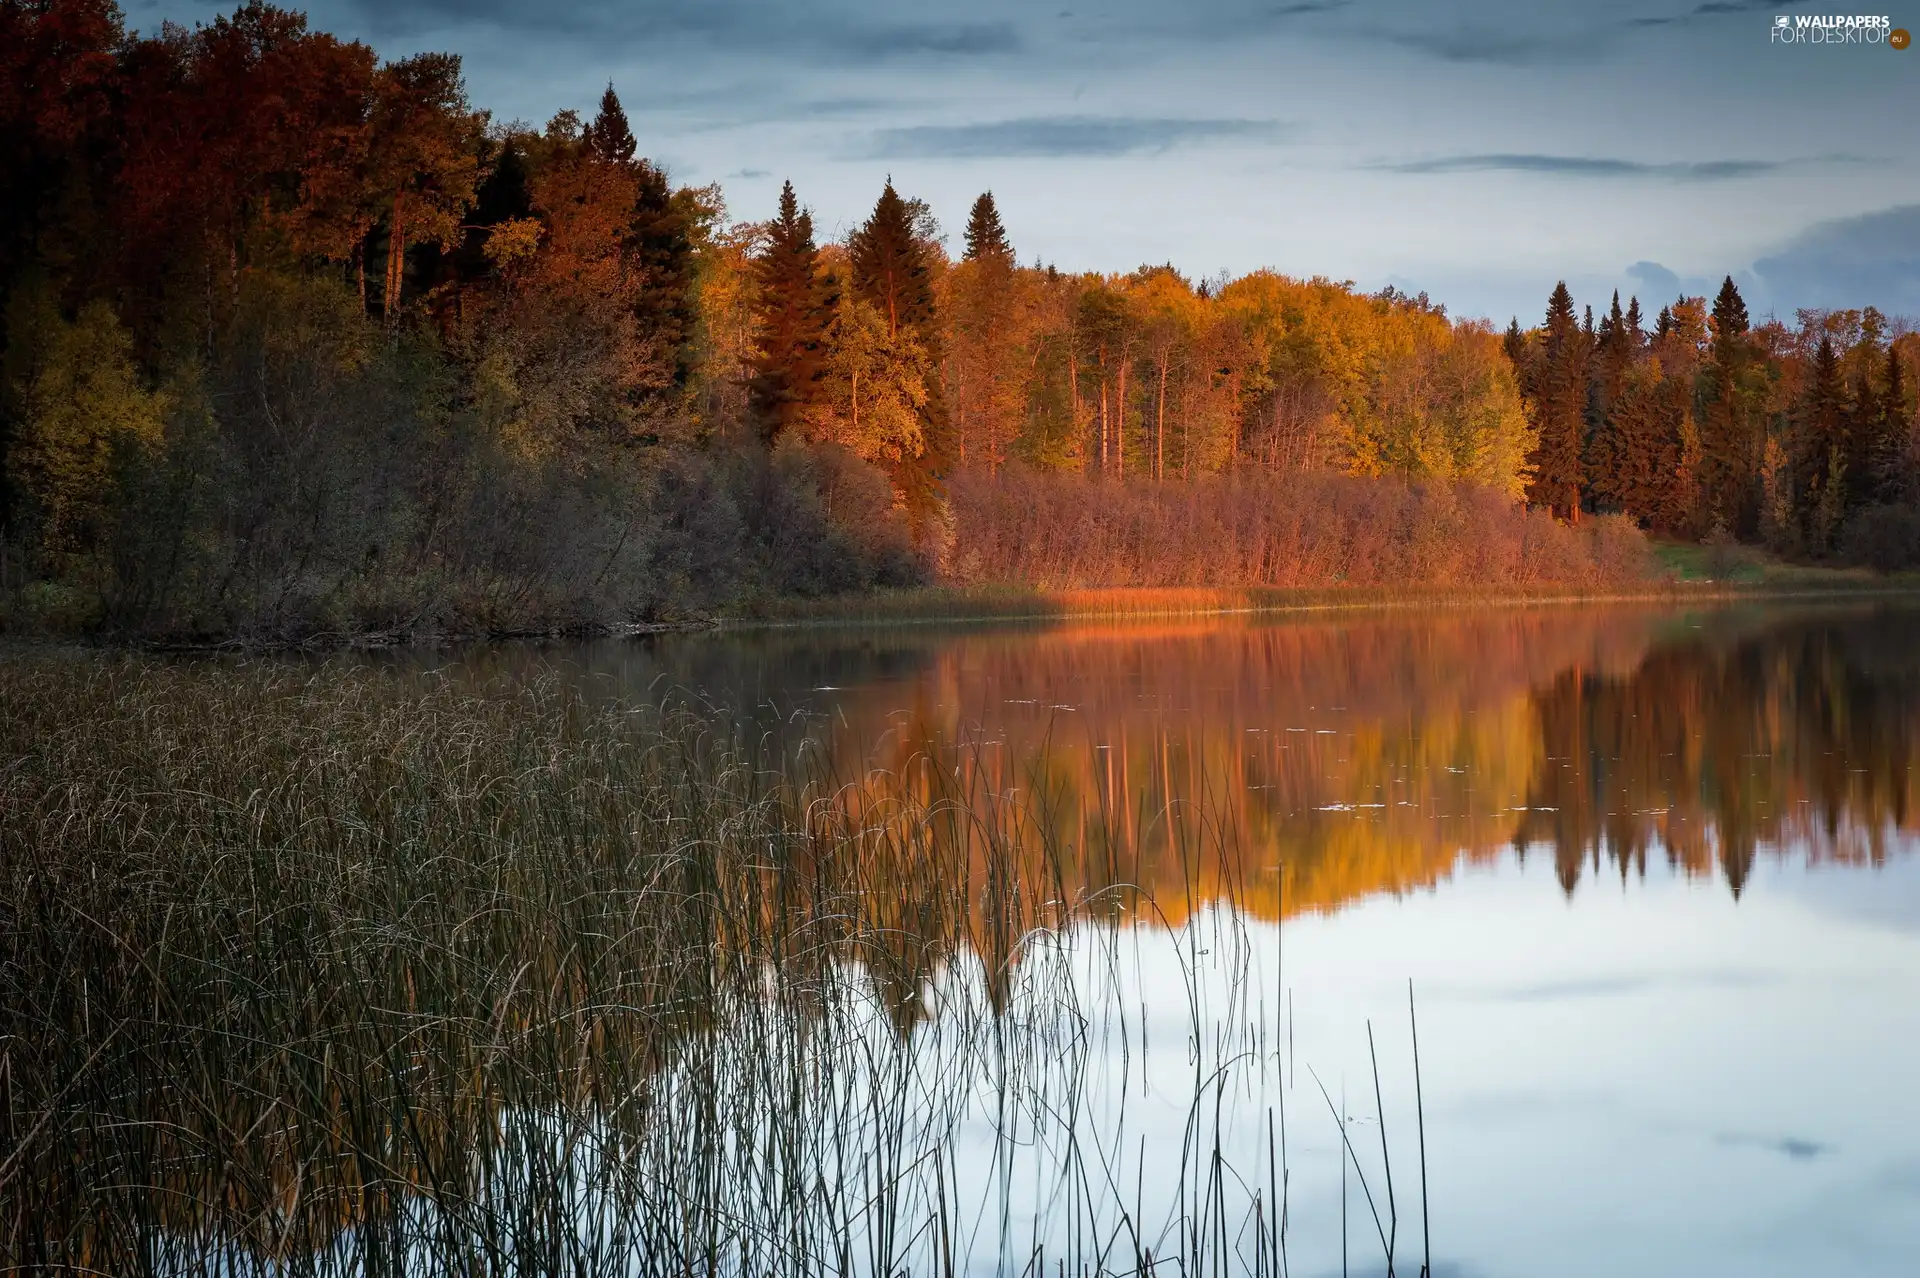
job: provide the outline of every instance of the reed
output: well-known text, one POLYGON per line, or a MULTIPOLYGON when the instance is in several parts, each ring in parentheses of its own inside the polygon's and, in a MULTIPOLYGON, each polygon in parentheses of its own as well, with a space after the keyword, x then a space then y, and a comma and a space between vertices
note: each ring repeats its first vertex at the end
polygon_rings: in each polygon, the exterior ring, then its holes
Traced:
MULTIPOLYGON (((884 785, 837 773, 832 758, 744 738, 698 703, 598 704, 551 681, 457 689, 451 680, 345 663, 178 662, 38 653, 0 661, 0 1182, 0 1253, 13 1268, 118 1273, 1252 1273, 1287 1272, 1287 1157, 1278 987, 1267 982, 1232 898, 1180 902, 1165 941, 1185 991, 1184 1017, 1151 1015, 1127 981, 1139 928, 1159 904, 1117 873, 1093 890, 1065 868, 1071 849, 1028 807, 917 755, 884 785), (1170 1089, 1189 1117, 1177 1152, 1131 1134, 1131 1111, 1170 1089)), ((1184 864, 1230 866, 1231 824, 1203 806, 1164 813, 1184 864)))

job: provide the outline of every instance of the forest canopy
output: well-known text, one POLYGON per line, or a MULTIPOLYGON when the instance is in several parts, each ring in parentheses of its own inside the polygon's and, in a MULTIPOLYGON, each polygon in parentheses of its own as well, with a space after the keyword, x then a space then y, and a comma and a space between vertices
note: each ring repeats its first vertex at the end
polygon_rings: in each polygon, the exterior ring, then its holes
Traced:
POLYGON ((973 554, 1035 579, 1106 580, 1141 557, 1114 512, 1137 508, 1136 532, 1198 502, 1286 506, 1287 537, 1233 571, 1259 580, 1360 581, 1421 554, 1313 556, 1316 510, 1345 527, 1373 501, 1451 537, 1532 545, 1534 521, 1560 521, 1598 548, 1559 556, 1568 585, 1632 572, 1618 547, 1636 534, 1745 539, 1799 556, 1919 563, 1914 407, 1920 335, 1871 309, 1751 321, 1731 279, 1715 299, 1674 298, 1649 321, 1636 298, 1581 315, 1561 285, 1538 326, 1498 332, 1419 295, 1270 273, 1196 281, 1169 264, 1105 275, 1022 262, 990 191, 949 236, 930 207, 890 181, 844 241, 824 242, 791 183, 762 221, 736 220, 718 187, 675 186, 609 84, 598 103, 536 125, 500 120, 470 101, 455 54, 392 58, 313 29, 301 13, 252 2, 204 26, 134 34, 107 0, 0 0, 0 622, 155 634, 288 636, 376 630, 540 628, 695 615, 757 599, 959 579, 955 547, 1001 545, 1036 483, 1085 522, 1054 530, 1074 565, 973 554), (1100 497, 1087 483, 1175 489, 1130 505, 1100 497))

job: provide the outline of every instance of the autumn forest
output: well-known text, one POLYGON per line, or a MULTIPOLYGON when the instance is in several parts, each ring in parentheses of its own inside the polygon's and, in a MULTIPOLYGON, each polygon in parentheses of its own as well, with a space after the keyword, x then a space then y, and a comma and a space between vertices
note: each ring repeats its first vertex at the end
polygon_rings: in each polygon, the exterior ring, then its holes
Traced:
POLYGON ((730 209, 719 187, 681 187, 645 155, 646 121, 628 119, 615 89, 538 127, 497 119, 468 99, 457 55, 391 59, 312 29, 299 13, 252 2, 207 26, 134 34, 108 0, 0 0, 0 628, 193 637, 507 631, 681 619, 773 600, 932 583, 1033 587, 1260 585, 1612 586, 1649 575, 1648 537, 1755 545, 1794 560, 1920 566, 1919 331, 1872 309, 1751 316, 1731 277, 1712 298, 1576 300, 1560 285, 1537 322, 1459 320, 1427 296, 1269 273, 1195 280, 1169 264, 1095 275, 1023 261, 990 192, 947 227, 900 173, 844 239, 825 235, 790 182, 773 209, 730 209))

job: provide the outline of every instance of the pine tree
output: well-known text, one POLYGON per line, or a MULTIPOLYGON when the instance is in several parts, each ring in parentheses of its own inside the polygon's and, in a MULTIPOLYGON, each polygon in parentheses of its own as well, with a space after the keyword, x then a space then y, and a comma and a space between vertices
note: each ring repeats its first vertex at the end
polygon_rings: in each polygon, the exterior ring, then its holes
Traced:
POLYGON ((1794 446, 1792 451, 1797 513, 1810 545, 1825 551, 1844 507, 1846 395, 1838 359, 1830 338, 1823 335, 1810 370, 1808 383, 1796 413, 1794 446))
POLYGON ((595 118, 585 131, 584 140, 594 155, 604 163, 625 165, 633 162, 637 151, 637 144, 613 86, 610 81, 602 98, 595 118))
POLYGON ((1674 329, 1674 321, 1670 306, 1663 306, 1657 318, 1655 333, 1657 339, 1664 339, 1671 335, 1674 329))
POLYGON ((1870 366, 1862 370, 1855 387, 1855 394, 1842 423, 1843 443, 1842 449, 1848 477, 1846 503, 1849 510, 1879 500, 1879 487, 1874 474, 1874 447, 1882 419, 1882 410, 1879 390, 1875 383, 1875 370, 1870 366))
POLYGON ((1876 501, 1892 504, 1913 499, 1908 471, 1908 442, 1911 420, 1907 403, 1903 366, 1896 346, 1890 345, 1887 354, 1886 385, 1879 399, 1879 416, 1871 438, 1867 471, 1876 501))
POLYGON ((965 260, 976 261, 989 257, 1012 263, 1013 250, 1003 226, 991 190, 978 197, 971 209, 965 232, 965 260))
POLYGON ((690 379, 695 315, 694 289, 696 264, 690 223, 685 206, 674 196, 661 169, 645 159, 637 161, 638 192, 626 242, 641 277, 634 310, 640 328, 667 358, 671 385, 678 390, 690 379))
POLYGON ((695 306, 693 294, 695 264, 690 222, 684 205, 674 197, 663 172, 648 160, 636 158, 638 147, 615 89, 608 84, 594 118, 579 135, 586 163, 607 165, 633 192, 630 208, 623 212, 619 247, 627 301, 640 340, 658 371, 649 376, 650 388, 637 396, 636 407, 660 412, 685 388, 692 371, 695 306))
MULTIPOLYGON (((895 342, 908 337, 926 353, 938 348, 936 305, 927 248, 916 234, 914 206, 900 197, 889 180, 868 220, 849 238, 850 287, 855 299, 872 307, 885 323, 888 340, 895 342)), ((925 400, 920 407, 922 451, 915 457, 901 459, 892 467, 895 486, 919 531, 923 531, 937 501, 938 482, 948 466, 949 445, 945 408, 937 378, 929 378, 925 400)))
POLYGON ((751 390, 752 409, 762 437, 769 445, 800 422, 816 392, 823 370, 825 334, 832 315, 831 284, 821 278, 810 212, 800 208, 790 180, 782 186, 778 215, 769 226, 766 244, 753 262, 758 292, 757 309, 758 329, 751 390))
POLYGON ((1503 349, 1513 367, 1517 384, 1523 397, 1530 399, 1533 394, 1531 353, 1527 336, 1520 328, 1517 317, 1513 317, 1503 337, 1503 349))
POLYGON ((1615 415, 1637 347, 1628 334, 1628 322, 1615 290, 1609 313, 1600 321, 1597 353, 1598 373, 1590 387, 1586 457, 1587 488, 1594 501, 1603 508, 1626 509, 1630 487, 1624 434, 1615 415))
POLYGON ((1625 316, 1626 326, 1626 334, 1631 350, 1636 354, 1645 343, 1642 312, 1638 300, 1635 295, 1630 300, 1625 316))
POLYGON ((930 268, 914 230, 912 210, 888 182, 870 217, 851 237, 849 247, 852 286, 857 295, 877 309, 886 318, 891 332, 907 326, 930 336, 936 312, 930 268))
POLYGON ((951 440, 958 465, 984 465, 991 475, 1004 463, 1007 446, 1017 435, 1026 405, 1023 391, 1030 367, 1019 332, 1021 309, 1015 271, 1015 256, 990 192, 983 193, 972 206, 965 232, 965 258, 948 277, 944 373, 951 440))
POLYGON ((1586 347, 1565 281, 1558 283, 1549 300, 1536 391, 1531 403, 1538 440, 1530 460, 1534 470, 1529 499, 1563 519, 1577 521, 1581 503, 1583 429, 1588 387, 1586 347))
POLYGON ((1737 537, 1751 537, 1757 530, 1758 508, 1754 487, 1758 467, 1757 438, 1745 385, 1752 360, 1746 306, 1730 276, 1725 278, 1712 308, 1710 362, 1701 436, 1702 456, 1702 498, 1706 505, 1704 524, 1723 527, 1737 537))

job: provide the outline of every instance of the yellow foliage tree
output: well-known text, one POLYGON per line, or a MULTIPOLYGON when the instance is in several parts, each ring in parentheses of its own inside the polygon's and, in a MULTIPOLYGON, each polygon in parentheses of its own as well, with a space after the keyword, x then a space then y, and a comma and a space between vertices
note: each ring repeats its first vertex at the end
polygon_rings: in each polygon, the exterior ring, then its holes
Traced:
POLYGON ((1226 286, 1218 305, 1239 323, 1251 347, 1252 380, 1245 432, 1253 457, 1275 467, 1330 468, 1353 474, 1464 481, 1490 486, 1518 499, 1524 491, 1530 432, 1514 373, 1490 327, 1478 322, 1451 323, 1438 309, 1390 293, 1373 297, 1324 279, 1302 281, 1261 271, 1226 286))
POLYGON ((114 492, 116 464, 128 449, 158 447, 162 440, 169 398, 143 387, 132 360, 132 340, 106 301, 90 301, 70 323, 58 313, 50 288, 30 287, 17 293, 8 315, 8 331, 25 336, 9 349, 9 390, 20 425, 9 454, 9 470, 21 480, 39 514, 44 546, 61 551, 84 550, 94 538, 114 492))
POLYGON ((831 330, 825 392, 804 418, 804 430, 812 441, 838 443, 869 462, 893 462, 921 457, 926 445, 921 411, 928 402, 933 361, 910 327, 903 325, 891 331, 885 314, 848 291, 841 296, 831 330))

